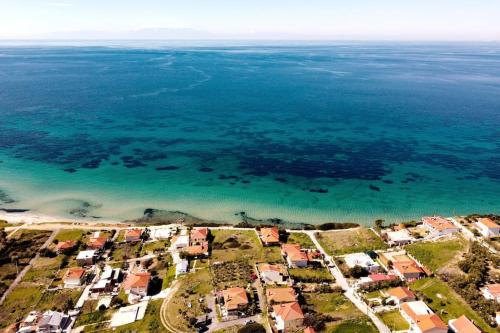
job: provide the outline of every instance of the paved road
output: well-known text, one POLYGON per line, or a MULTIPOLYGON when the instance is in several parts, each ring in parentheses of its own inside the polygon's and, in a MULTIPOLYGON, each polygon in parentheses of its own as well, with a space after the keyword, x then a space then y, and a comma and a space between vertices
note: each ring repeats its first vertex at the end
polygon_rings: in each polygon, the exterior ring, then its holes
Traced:
POLYGON ((316 246, 319 251, 323 254, 324 258, 330 262, 334 267, 329 269, 331 273, 336 280, 337 284, 339 284, 345 292, 344 295, 363 313, 369 316, 377 328, 381 333, 391 333, 390 329, 384 324, 356 293, 353 287, 349 286, 349 282, 345 278, 336 264, 332 257, 327 254, 317 239, 314 231, 305 231, 310 237, 313 242, 316 246))
POLYGON ((260 314, 252 316, 243 318, 241 318, 224 322, 220 322, 213 324, 210 328, 208 332, 211 332, 238 325, 245 325, 246 321, 252 320, 259 323, 262 323, 262 316, 260 314))
POLYGON ((12 291, 21 281, 25 275, 31 268, 36 260, 40 257, 40 251, 50 245, 55 237, 59 231, 60 230, 55 230, 46 241, 40 248, 36 255, 32 258, 27 266, 18 274, 16 278, 13 282, 5 292, 0 299, 0 305, 2 305, 6 298, 12 291))

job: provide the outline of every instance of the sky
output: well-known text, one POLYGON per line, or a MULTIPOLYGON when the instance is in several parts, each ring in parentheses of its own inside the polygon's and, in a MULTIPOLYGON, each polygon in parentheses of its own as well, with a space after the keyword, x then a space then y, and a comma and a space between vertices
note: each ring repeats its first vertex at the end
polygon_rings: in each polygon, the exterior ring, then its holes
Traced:
POLYGON ((151 38, 185 38, 284 39, 379 40, 441 40, 500 41, 500 0, 257 0, 62 0, 0 0, 0 39, 37 39, 58 38, 62 39, 151 38))

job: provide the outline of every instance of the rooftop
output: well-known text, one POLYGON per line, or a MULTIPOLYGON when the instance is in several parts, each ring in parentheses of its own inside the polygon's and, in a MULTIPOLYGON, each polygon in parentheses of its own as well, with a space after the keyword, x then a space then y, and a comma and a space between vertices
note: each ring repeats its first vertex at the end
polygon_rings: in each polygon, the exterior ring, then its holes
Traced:
POLYGON ((225 306, 227 310, 236 310, 241 305, 247 305, 248 303, 248 298, 245 289, 240 287, 234 287, 232 288, 228 288, 223 291, 223 295, 225 306))
POLYGON ((276 317, 278 316, 282 318, 284 322, 285 321, 293 320, 298 319, 303 319, 304 315, 298 302, 292 302, 288 303, 284 303, 276 305, 273 306, 273 311, 276 317))
POLYGON ((429 225, 434 229, 438 230, 439 231, 443 231, 449 229, 456 229, 456 227, 453 223, 446 219, 440 216, 433 216, 431 217, 423 217, 422 220, 425 223, 429 225))
POLYGON ((487 227, 488 228, 500 228, 500 224, 499 226, 496 222, 489 218, 478 218, 477 223, 481 224, 487 227))
POLYGON ((284 302, 292 302, 296 301, 296 294, 293 288, 288 287, 286 288, 268 288, 266 291, 266 296, 269 302, 283 303, 284 302))
POLYGON ((279 243, 279 231, 278 227, 273 227, 271 228, 261 228, 260 231, 260 236, 263 242, 266 243, 279 243))
POLYGON ((122 285, 122 289, 128 290, 134 288, 147 288, 151 278, 151 274, 149 273, 130 273, 126 278, 122 285))
POLYGON ((450 327, 456 332, 454 333, 481 333, 481 329, 480 331, 465 315, 463 315, 458 318, 453 320, 450 320, 449 323, 450 327))

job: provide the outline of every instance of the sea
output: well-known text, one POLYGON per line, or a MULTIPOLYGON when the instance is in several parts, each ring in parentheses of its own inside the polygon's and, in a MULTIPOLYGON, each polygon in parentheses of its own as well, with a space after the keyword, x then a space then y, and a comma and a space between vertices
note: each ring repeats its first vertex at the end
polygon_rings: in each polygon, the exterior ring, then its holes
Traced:
POLYGON ((327 222, 354 222, 370 225, 377 218, 392 222, 413 220, 425 215, 451 215, 477 213, 500 213, 500 43, 324 42, 167 42, 0 42, 0 209, 18 209, 68 219, 123 220, 141 217, 146 209, 183 212, 206 220, 238 222, 242 213, 257 219, 279 218, 285 221, 316 224, 327 222))

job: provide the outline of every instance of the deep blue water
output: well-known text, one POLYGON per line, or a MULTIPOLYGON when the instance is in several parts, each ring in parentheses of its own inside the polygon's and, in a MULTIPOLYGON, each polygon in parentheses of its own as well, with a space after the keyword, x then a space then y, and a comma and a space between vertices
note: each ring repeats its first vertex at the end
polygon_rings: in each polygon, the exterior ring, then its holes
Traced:
POLYGON ((5 203, 6 207, 30 207, 45 213, 62 214, 83 202, 90 202, 94 215, 111 218, 123 218, 138 215, 145 208, 180 209, 201 217, 228 219, 236 212, 244 210, 257 217, 284 217, 291 220, 313 222, 335 220, 410 219, 425 214, 446 214, 500 211, 500 44, 345 44, 278 46, 220 46, 135 48, 119 47, 0 47, 0 161, 0 188, 14 203, 5 203))

